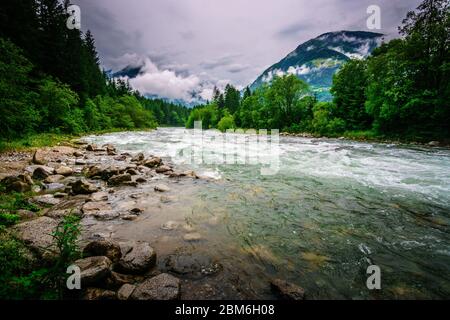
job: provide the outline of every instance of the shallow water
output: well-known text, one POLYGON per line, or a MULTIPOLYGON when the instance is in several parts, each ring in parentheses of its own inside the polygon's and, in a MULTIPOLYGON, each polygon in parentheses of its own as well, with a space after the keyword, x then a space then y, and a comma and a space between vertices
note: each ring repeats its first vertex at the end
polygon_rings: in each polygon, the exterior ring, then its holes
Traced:
POLYGON ((279 161, 279 171, 273 175, 262 175, 259 164, 212 164, 179 162, 179 155, 191 150, 214 151, 213 159, 222 159, 223 154, 247 155, 248 162, 262 155, 261 150, 245 147, 242 141, 222 143, 222 134, 214 131, 205 131, 204 143, 192 142, 193 131, 179 128, 161 128, 156 131, 117 133, 88 137, 87 140, 100 144, 111 143, 124 152, 143 152, 172 158, 178 167, 195 170, 199 174, 214 178, 210 181, 185 179, 170 184, 171 190, 163 200, 150 187, 138 189, 143 195, 140 205, 146 206, 146 213, 134 222, 114 222, 109 228, 116 238, 147 240, 157 249, 160 268, 175 271, 171 259, 176 255, 180 276, 213 284, 221 295, 212 295, 218 298, 273 298, 268 286, 269 279, 275 277, 286 279, 305 288, 310 298, 449 298, 450 291, 450 151, 445 149, 362 143, 337 140, 280 137, 279 147, 275 155, 279 161), (366 267, 376 263, 381 269, 381 290, 368 290, 366 286, 366 267), (184 266, 193 261, 202 267, 219 265, 219 269, 204 277, 209 272, 181 272, 184 266), (201 233, 202 239, 194 242, 184 241, 183 235, 193 232, 201 233), (166 231, 160 227, 168 221, 175 221, 175 228, 166 231))

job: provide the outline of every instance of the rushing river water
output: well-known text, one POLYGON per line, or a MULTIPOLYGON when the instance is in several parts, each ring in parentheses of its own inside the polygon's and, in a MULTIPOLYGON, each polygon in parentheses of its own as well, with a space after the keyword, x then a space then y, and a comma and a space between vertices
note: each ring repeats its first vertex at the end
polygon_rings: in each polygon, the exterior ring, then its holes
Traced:
MULTIPOLYGON (((134 222, 114 225, 114 236, 123 239, 130 238, 150 241, 157 249, 160 269, 168 268, 201 284, 210 283, 215 289, 212 298, 273 298, 267 281, 272 278, 282 278, 305 288, 309 298, 363 298, 449 298, 450 291, 450 151, 445 149, 352 142, 339 140, 281 137, 276 156, 279 161, 279 171, 272 175, 261 175, 261 165, 229 164, 176 163, 180 168, 193 169, 199 174, 211 177, 211 181, 185 179, 173 184, 165 200, 157 202, 150 189, 146 203, 152 213, 134 222), (381 268, 381 290, 368 290, 366 286, 366 268, 373 263, 381 268), (202 235, 202 240, 194 242, 183 241, 183 235, 194 230, 202 235), (193 262, 208 270, 195 270, 202 275, 211 271, 208 277, 196 276, 189 264, 193 262), (174 228, 160 228, 168 220, 173 221, 174 228)), ((140 152, 169 157, 192 148, 192 131, 179 128, 161 128, 152 132, 129 132, 87 137, 98 144, 112 143, 121 151, 133 153, 140 152)), ((195 146, 204 151, 215 151, 215 158, 230 152, 245 153, 246 147, 236 142, 222 144, 220 132, 206 131, 204 144, 195 146)), ((258 155, 258 150, 246 150, 250 158, 258 155)))

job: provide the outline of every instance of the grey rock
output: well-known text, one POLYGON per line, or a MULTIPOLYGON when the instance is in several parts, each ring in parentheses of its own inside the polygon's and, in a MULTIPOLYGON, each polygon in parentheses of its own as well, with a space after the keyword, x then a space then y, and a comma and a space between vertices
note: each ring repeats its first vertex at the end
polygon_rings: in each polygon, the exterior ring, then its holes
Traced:
POLYGON ((113 265, 110 259, 104 256, 94 256, 86 258, 77 260, 73 263, 80 268, 81 272, 81 285, 86 286, 98 283, 105 279, 110 273, 110 267, 113 265))
POLYGON ((18 237, 21 240, 26 244, 40 256, 44 258, 54 256, 54 239, 52 234, 56 229, 58 222, 55 220, 48 217, 39 217, 39 218, 32 220, 20 223, 14 227, 17 231, 18 237))
POLYGON ((83 257, 100 256, 105 256, 109 258, 113 263, 118 262, 122 256, 121 249, 118 243, 111 240, 96 240, 89 243, 86 246, 83 250, 83 257))
POLYGON ((136 300, 175 300, 180 298, 180 280, 175 277, 165 273, 159 275, 146 280, 137 286, 131 295, 131 299, 136 300))
POLYGON ((84 293, 82 297, 83 300, 91 300, 95 301, 100 300, 113 300, 117 299, 116 293, 114 291, 102 289, 100 288, 87 288, 84 293))
POLYGON ((144 242, 135 242, 128 245, 124 252, 122 252, 122 257, 117 266, 117 270, 124 273, 137 274, 142 274, 148 271, 155 266, 156 262, 156 253, 154 249, 148 243, 144 242))
POLYGON ((117 296, 119 300, 128 300, 131 296, 136 287, 137 286, 129 284, 125 284, 121 286, 117 293, 117 296))
POLYGON ((87 181, 86 179, 82 178, 81 178, 71 185, 72 189, 72 192, 75 194, 91 194, 97 191, 97 187, 93 184, 87 181))

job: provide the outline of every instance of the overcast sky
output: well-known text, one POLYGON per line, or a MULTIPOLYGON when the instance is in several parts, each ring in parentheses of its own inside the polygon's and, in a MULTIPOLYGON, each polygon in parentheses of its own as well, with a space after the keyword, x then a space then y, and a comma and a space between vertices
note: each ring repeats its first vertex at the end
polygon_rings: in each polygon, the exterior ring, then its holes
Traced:
POLYGON ((227 81, 239 87, 248 85, 269 66, 279 61, 303 42, 329 31, 350 30, 376 31, 386 34, 389 38, 397 36, 397 28, 408 11, 416 7, 422 0, 152 0, 71 0, 81 8, 81 21, 83 31, 89 29, 93 32, 101 59, 104 68, 116 71, 130 64, 144 62, 146 73, 131 84, 142 92, 173 98, 186 99, 191 91, 200 90, 206 99, 210 94, 212 84, 224 85, 227 81), (368 30, 366 24, 368 16, 366 12, 368 5, 378 5, 381 9, 381 30, 368 30))

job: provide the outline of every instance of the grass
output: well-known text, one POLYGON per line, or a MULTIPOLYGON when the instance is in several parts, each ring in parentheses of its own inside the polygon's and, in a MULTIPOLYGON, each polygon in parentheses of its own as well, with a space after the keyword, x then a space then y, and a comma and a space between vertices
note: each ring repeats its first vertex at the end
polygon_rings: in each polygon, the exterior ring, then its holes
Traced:
POLYGON ((0 141, 0 152, 17 151, 22 151, 27 150, 33 148, 38 148, 52 146, 56 145, 62 142, 68 141, 77 136, 60 134, 50 133, 42 133, 28 136, 20 139, 9 141, 0 141))
POLYGON ((84 135, 97 134, 103 134, 116 132, 131 131, 151 131, 155 129, 151 128, 135 128, 131 129, 117 128, 111 128, 113 129, 108 129, 84 133, 80 135, 61 134, 55 133, 47 133, 33 134, 22 138, 11 140, 0 140, 0 153, 4 152, 19 151, 25 151, 36 148, 51 147, 65 142, 69 142, 74 139, 79 138, 84 135))

